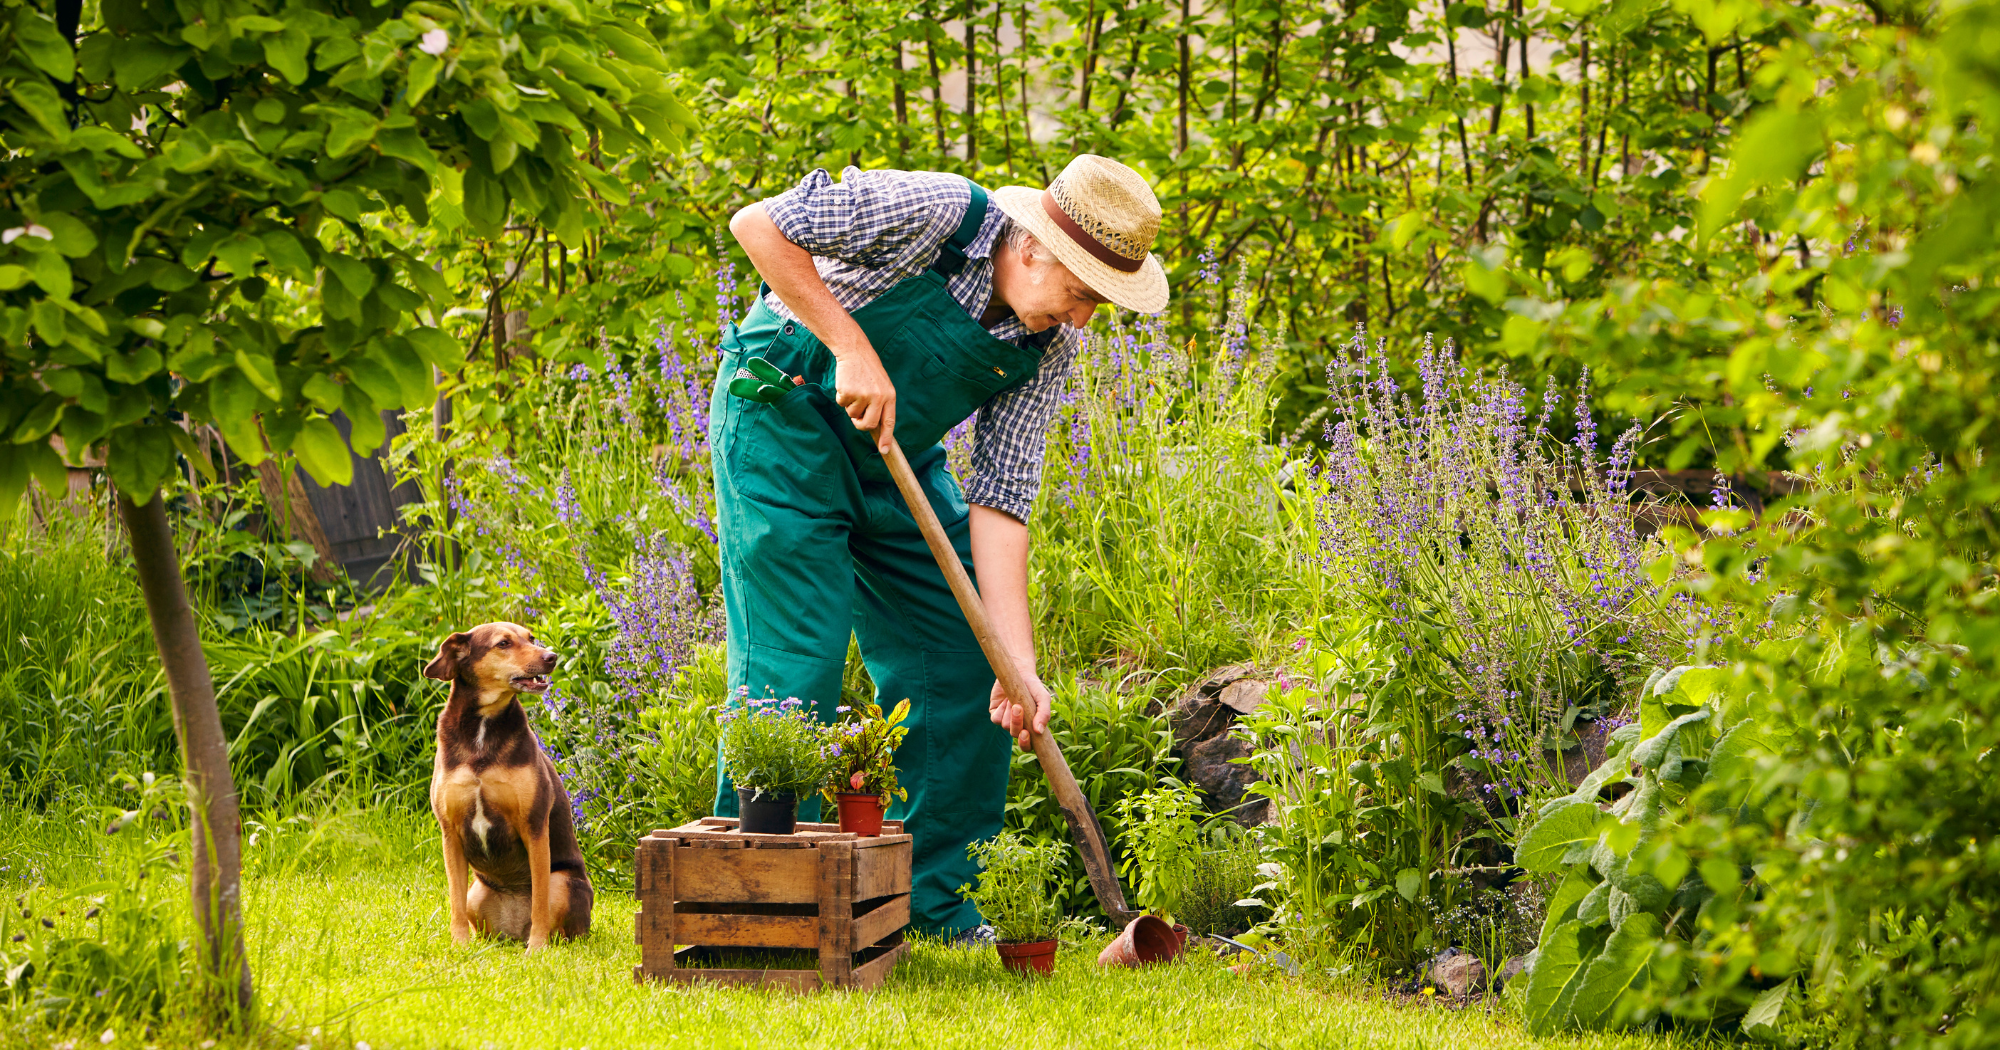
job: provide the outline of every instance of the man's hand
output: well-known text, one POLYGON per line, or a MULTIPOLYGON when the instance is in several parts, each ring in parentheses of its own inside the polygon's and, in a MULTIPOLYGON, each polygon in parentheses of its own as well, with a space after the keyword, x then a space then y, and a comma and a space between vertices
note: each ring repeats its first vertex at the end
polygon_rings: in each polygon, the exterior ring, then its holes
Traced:
POLYGON ((1024 704, 1010 696, 1002 683, 997 679, 991 691, 990 708, 990 719, 1013 735, 1022 750, 1033 750, 1033 744, 1029 729, 1030 724, 1034 734, 1046 733, 1053 698, 1031 668, 1021 671, 1031 695, 1024 704))
POLYGON ((878 448, 885 453, 893 439, 896 410, 896 391, 872 345, 862 336, 859 345, 843 352, 835 351, 835 401, 847 412, 857 429, 874 432, 878 448))

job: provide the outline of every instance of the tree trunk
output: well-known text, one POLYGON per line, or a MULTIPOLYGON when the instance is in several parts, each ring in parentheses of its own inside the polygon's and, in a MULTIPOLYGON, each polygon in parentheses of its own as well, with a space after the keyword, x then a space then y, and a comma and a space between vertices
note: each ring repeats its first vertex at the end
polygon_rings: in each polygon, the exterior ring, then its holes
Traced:
POLYGON ((144 506, 134 504, 127 493, 118 493, 118 509, 129 538, 154 637, 169 688, 175 730, 183 757, 191 817, 191 896, 198 937, 197 976, 221 1020, 246 1022, 253 1007, 253 987, 245 946, 241 905, 239 808, 211 676, 180 573, 178 558, 161 493, 154 491, 144 506))

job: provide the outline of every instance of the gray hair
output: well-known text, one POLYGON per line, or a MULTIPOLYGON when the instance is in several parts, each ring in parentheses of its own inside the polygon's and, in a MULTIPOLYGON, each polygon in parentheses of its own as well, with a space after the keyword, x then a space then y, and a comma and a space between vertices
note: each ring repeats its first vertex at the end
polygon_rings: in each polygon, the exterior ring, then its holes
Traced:
POLYGON ((1026 226, 1009 218, 1001 230, 999 236, 1004 239, 1005 243, 1026 261, 1039 258, 1053 260, 1054 256, 1026 226))

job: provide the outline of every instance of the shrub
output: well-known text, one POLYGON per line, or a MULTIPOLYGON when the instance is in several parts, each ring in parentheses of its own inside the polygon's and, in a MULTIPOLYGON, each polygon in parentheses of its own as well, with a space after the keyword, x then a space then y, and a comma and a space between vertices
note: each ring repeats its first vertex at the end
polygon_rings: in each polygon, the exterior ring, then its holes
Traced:
POLYGON ((722 759, 737 787, 756 789, 759 794, 806 794, 820 790, 844 763, 841 746, 796 698, 771 698, 752 700, 746 698, 717 714, 722 727, 722 759))
POLYGON ((1216 824, 1204 837, 1203 848, 1194 853, 1186 884, 1182 890, 1174 913, 1196 935, 1233 934, 1246 930, 1256 922, 1257 908, 1242 903, 1250 898, 1258 878, 1257 869, 1260 859, 1256 841, 1230 821, 1216 824))
POLYGON ((1029 943, 1054 939, 1063 923, 1063 914, 1053 892, 1055 879, 1065 864, 1067 849, 1064 843, 1049 841, 1036 842, 1009 830, 985 842, 971 844, 966 852, 982 867, 976 888, 971 884, 960 885, 958 892, 978 909, 1003 943, 1029 943))
POLYGON ((1124 855, 1119 871, 1134 888, 1134 900, 1144 909, 1165 917, 1177 917, 1191 885, 1203 841, 1199 816, 1206 815, 1200 796, 1179 782, 1170 780, 1158 787, 1119 799, 1115 808, 1126 829, 1123 837, 1124 855))

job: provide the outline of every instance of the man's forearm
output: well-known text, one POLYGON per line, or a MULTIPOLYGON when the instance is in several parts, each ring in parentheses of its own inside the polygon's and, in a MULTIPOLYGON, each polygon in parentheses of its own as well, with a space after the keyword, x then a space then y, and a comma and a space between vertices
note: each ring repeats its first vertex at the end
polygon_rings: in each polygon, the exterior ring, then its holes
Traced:
POLYGON ((1029 539, 1027 526, 1004 511, 975 504, 970 507, 970 536, 972 553, 980 594, 994 628, 1010 654, 1033 676, 1036 656, 1027 584, 1029 539))
POLYGON ((869 345, 858 324, 838 302, 819 275, 809 252, 788 240, 769 217, 761 202, 739 210, 730 220, 730 229, 763 279, 809 330, 838 358, 869 345))

